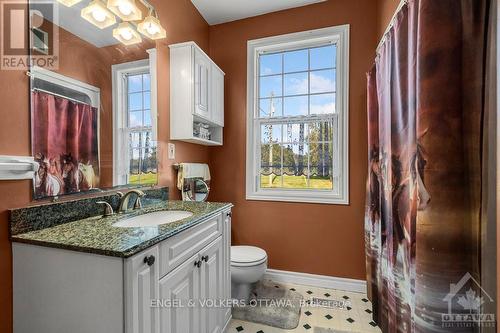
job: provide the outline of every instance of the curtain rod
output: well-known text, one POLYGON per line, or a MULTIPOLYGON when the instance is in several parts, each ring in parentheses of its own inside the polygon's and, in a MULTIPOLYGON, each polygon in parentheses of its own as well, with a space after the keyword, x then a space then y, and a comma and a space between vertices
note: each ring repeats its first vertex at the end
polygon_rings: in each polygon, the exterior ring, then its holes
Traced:
POLYGON ((62 95, 49 91, 42 89, 38 88, 34 88, 31 90, 36 91, 38 91, 52 95, 69 100, 75 102, 82 104, 88 105, 92 107, 92 105, 79 100, 62 95))
POLYGON ((376 49, 376 53, 380 52, 379 51, 379 50, 386 40, 387 35, 394 24, 396 19, 397 14, 399 13, 404 6, 408 4, 409 0, 401 0, 398 6, 389 23, 382 36, 376 49))

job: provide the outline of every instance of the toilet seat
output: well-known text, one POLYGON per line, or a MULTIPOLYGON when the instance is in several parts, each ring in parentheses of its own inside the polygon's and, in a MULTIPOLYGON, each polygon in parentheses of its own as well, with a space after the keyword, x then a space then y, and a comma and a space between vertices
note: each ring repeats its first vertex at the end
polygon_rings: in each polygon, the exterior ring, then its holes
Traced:
POLYGON ((267 261, 267 253, 262 249, 257 247, 251 246, 231 246, 231 266, 239 267, 243 267, 256 266, 261 264, 267 261))

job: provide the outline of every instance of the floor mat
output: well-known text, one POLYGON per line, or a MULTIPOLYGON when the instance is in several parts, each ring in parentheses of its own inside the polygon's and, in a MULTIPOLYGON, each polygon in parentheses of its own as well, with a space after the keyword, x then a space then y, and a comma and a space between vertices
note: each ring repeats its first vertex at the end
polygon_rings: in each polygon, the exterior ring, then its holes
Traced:
POLYGON ((232 314, 234 319, 238 319, 266 325, 283 329, 293 329, 297 327, 300 319, 301 305, 303 298, 301 294, 295 291, 279 288, 273 284, 266 281, 260 281, 253 287, 251 297, 248 305, 236 307, 233 307, 232 314))

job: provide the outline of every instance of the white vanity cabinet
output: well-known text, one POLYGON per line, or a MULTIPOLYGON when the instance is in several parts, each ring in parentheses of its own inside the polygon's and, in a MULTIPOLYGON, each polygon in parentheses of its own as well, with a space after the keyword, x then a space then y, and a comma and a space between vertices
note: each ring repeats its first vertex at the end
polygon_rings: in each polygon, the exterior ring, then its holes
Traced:
POLYGON ((170 45, 170 123, 171 139, 206 145, 222 145, 223 141, 224 111, 224 72, 193 42, 182 43, 170 45), (210 140, 199 136, 194 128, 199 123, 203 123, 211 134, 210 140))
POLYGON ((37 332, 42 333, 82 333, 95 332, 154 333, 222 333, 230 319, 231 308, 223 306, 230 297, 230 236, 231 211, 229 208, 207 218, 202 222, 126 259, 13 242, 14 296, 14 332, 19 333, 37 332))

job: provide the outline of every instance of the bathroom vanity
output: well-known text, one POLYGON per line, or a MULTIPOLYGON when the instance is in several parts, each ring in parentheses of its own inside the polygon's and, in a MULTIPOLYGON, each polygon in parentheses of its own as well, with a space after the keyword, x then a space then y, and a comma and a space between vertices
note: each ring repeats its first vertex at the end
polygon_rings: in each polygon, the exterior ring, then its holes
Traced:
POLYGON ((30 332, 49 333, 109 333, 113 332, 136 333, 215 333, 223 331, 231 316, 231 307, 211 306, 201 306, 205 300, 216 301, 230 299, 230 254, 231 204, 169 201, 126 214, 107 217, 93 217, 19 234, 13 235, 14 331, 18 333, 30 332), (168 210, 179 210, 193 212, 192 216, 166 224, 144 227, 120 227, 113 225, 126 218, 168 210))

